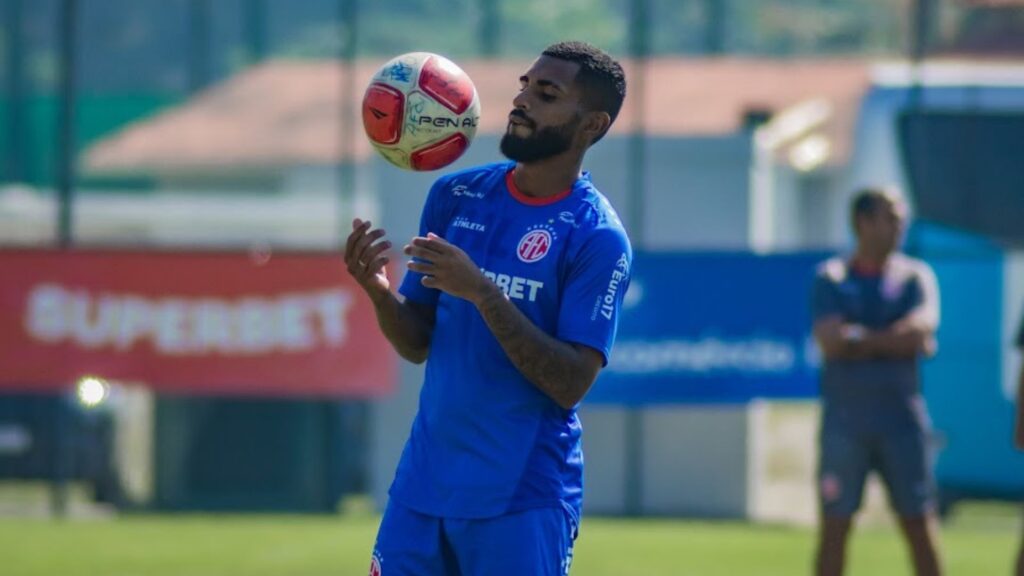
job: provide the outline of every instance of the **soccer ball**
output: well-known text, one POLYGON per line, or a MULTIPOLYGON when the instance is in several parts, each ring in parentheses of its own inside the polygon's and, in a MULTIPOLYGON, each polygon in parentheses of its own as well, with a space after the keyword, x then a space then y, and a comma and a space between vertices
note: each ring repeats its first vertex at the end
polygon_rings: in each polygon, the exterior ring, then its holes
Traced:
POLYGON ((475 135, 480 113, 479 97, 472 81, 466 73, 451 61, 439 55, 425 52, 414 52, 395 57, 382 66, 375 74, 365 92, 362 103, 362 118, 365 131, 371 143, 384 158, 400 168, 421 171, 437 170, 453 162, 465 152, 475 135))

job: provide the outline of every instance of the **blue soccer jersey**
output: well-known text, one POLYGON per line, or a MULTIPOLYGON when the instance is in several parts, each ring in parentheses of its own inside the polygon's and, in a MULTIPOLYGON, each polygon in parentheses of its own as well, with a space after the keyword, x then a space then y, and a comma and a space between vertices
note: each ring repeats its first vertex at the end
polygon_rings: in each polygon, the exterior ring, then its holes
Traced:
MULTIPOLYGON (((815 321, 831 316, 837 316, 847 323, 859 324, 873 330, 884 330, 912 315, 933 330, 938 330, 940 318, 939 288, 933 271, 926 262, 898 253, 890 257, 883 270, 873 273, 860 272, 847 258, 833 257, 819 266, 811 295, 812 314, 815 321)), ((827 425, 859 430, 890 431, 928 423, 920 396, 920 358, 873 358, 857 360, 825 360, 819 383, 827 425)))
MULTIPOLYGON (((470 302, 421 285, 422 274, 408 271, 399 291, 410 301, 436 306, 436 318, 417 415, 402 455, 390 493, 392 499, 421 513, 451 518, 485 518, 543 506, 565 506, 578 517, 582 490, 581 426, 575 409, 564 409, 525 378, 511 362, 475 307, 470 302)), ((608 359, 615 335, 621 302, 628 285, 632 254, 627 236, 614 210, 585 174, 565 193, 542 199, 527 197, 516 189, 511 175, 515 165, 506 161, 443 176, 432 187, 422 214, 420 236, 432 232, 461 248, 536 326, 558 339, 591 347, 608 359)))

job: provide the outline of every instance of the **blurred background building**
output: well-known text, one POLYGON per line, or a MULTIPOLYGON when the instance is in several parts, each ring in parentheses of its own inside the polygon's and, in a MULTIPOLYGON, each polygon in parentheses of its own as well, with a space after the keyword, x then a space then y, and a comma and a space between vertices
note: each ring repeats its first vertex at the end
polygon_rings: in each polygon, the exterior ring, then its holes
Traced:
MULTIPOLYGON (((477 139, 455 168, 493 160, 520 73, 547 44, 570 37, 591 41, 624 60, 631 93, 611 134, 588 157, 588 168, 623 217, 643 264, 629 300, 637 320, 622 327, 622 360, 614 361, 583 406, 591 512, 786 518, 814 513, 809 491, 816 357, 807 337, 806 282, 815 258, 847 247, 846 204, 856 185, 893 181, 904 188, 919 217, 908 247, 936 264, 944 294, 943 354, 927 368, 928 397, 947 444, 939 468, 947 498, 1024 495, 1024 461, 993 438, 1008 423, 1013 362, 1008 336, 1024 302, 1024 162, 1024 4, 998 0, 584 0, 553 3, 528 0, 161 0, 1 0, 0 30, 0 259, 68 245, 98 251, 236 255, 253 266, 313 253, 330 267, 353 216, 372 218, 400 237, 413 233, 432 174, 402 173, 375 155, 363 136, 357 111, 366 81, 383 60, 418 49, 445 54, 470 72, 484 106, 477 139), (709 318, 698 323, 683 299, 654 289, 671 281, 697 285, 690 301, 746 282, 756 271, 774 277, 794 312, 785 318, 732 322, 738 313, 712 298, 709 318), (782 360, 775 371, 746 364, 698 367, 693 354, 777 340, 782 360), (647 323, 651 308, 684 319, 674 329, 647 323), (660 363, 644 360, 681 342, 691 347, 660 363), (658 257, 682 272, 679 278, 654 274, 658 257), (709 261, 727 271, 709 275, 709 261)), ((394 358, 369 387, 354 386, 344 367, 329 391, 291 390, 285 380, 212 387, 162 379, 155 387, 143 369, 113 388, 105 411, 90 410, 75 398, 75 357, 54 355, 68 377, 42 384, 3 370, 19 359, 0 355, 0 476, 90 481, 101 499, 121 505, 172 508, 332 510, 345 494, 371 493, 381 502, 414 410, 421 371, 394 358)), ((22 270, 73 283, 30 259, 22 270)), ((22 315, 22 303, 8 297, 2 314, 22 315)), ((83 283, 103 292, 102 274, 83 283)), ((219 280, 213 273, 204 288, 216 292, 219 280)))

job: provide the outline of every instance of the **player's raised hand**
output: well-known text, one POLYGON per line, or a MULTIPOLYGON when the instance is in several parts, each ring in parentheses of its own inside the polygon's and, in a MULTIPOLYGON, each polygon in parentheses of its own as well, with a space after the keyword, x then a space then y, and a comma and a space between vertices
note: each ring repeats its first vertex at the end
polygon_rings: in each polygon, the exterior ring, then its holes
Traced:
POLYGON ((424 286, 441 290, 451 295, 474 302, 485 295, 493 284, 463 250, 430 232, 426 237, 415 237, 404 249, 404 253, 416 259, 408 263, 408 269, 424 274, 421 281, 424 286))
POLYGON ((353 220, 353 229, 347 239, 344 258, 349 273, 373 300, 389 292, 390 284, 386 271, 386 265, 390 261, 385 251, 391 247, 391 243, 386 240, 382 240, 386 232, 382 229, 371 229, 371 222, 358 219, 353 220))

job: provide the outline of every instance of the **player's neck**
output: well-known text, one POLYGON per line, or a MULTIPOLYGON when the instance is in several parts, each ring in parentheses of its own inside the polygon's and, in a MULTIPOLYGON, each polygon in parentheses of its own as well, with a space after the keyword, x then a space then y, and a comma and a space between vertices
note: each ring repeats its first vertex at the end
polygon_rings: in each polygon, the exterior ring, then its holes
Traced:
POLYGON ((883 269, 891 256, 891 252, 887 251, 875 251, 863 246, 859 246, 855 252, 852 259, 852 264, 856 267, 864 271, 879 271, 883 269))
POLYGON ((573 163, 557 157, 537 162, 517 164, 514 170, 513 177, 516 187, 522 194, 536 198, 543 198, 557 195, 572 187, 580 174, 581 160, 573 163))

